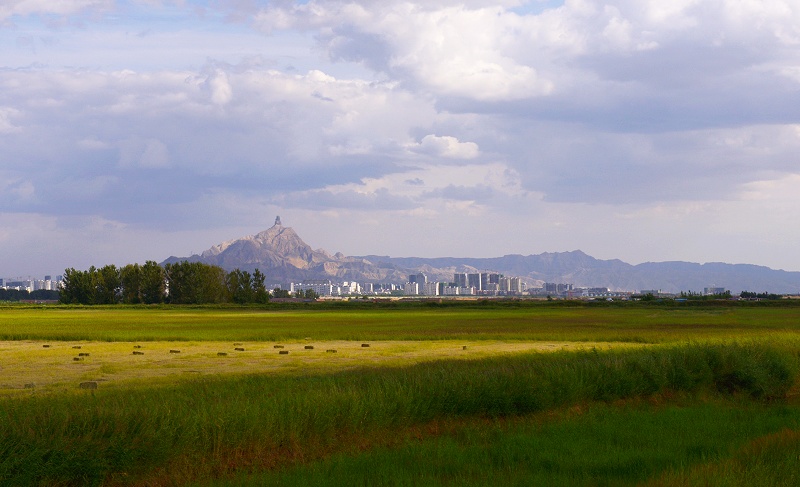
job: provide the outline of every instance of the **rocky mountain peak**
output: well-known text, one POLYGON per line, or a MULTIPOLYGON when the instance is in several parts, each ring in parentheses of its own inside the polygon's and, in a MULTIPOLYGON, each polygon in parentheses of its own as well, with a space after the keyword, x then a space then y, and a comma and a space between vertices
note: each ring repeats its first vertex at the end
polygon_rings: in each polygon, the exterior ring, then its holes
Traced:
POLYGON ((712 284, 728 288, 735 292, 755 289, 781 293, 796 292, 800 287, 800 272, 776 271, 758 266, 722 264, 698 264, 682 262, 649 263, 633 265, 617 260, 598 260, 581 251, 546 253, 535 255, 508 255, 496 258, 395 258, 375 255, 356 257, 348 257, 341 253, 331 254, 321 249, 315 251, 290 227, 283 226, 280 217, 276 217, 274 225, 260 233, 215 245, 201 254, 185 258, 171 257, 163 262, 197 261, 219 266, 228 271, 238 268, 252 272, 256 267, 267 275, 269 282, 298 282, 304 279, 323 279, 386 283, 404 283, 410 273, 424 272, 432 280, 448 282, 456 272, 478 273, 488 270, 522 278, 528 283, 540 285, 544 282, 565 283, 589 287, 607 287, 614 290, 660 289, 669 292, 685 290, 700 290, 712 284))

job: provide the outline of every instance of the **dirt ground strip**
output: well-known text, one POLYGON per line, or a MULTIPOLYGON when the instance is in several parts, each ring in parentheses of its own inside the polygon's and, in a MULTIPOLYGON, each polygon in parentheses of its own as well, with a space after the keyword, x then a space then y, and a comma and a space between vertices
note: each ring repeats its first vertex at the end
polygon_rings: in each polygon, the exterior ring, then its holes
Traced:
POLYGON ((306 340, 302 342, 280 343, 256 342, 156 342, 0 341, 0 396, 77 389, 81 382, 94 381, 101 387, 114 387, 139 381, 172 382, 200 375, 256 373, 300 373, 342 370, 355 367, 405 365, 440 359, 473 359, 501 354, 534 351, 580 350, 595 347, 602 349, 626 346, 616 343, 462 341, 380 341, 370 342, 306 340))

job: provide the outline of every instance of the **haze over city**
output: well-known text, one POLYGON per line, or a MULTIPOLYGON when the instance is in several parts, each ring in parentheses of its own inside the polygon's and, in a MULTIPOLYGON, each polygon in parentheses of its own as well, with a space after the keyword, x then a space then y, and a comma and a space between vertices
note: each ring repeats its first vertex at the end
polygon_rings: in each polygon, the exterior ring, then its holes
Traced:
POLYGON ((65 267, 132 263, 200 252, 218 243, 267 229, 277 214, 315 248, 352 255, 492 257, 579 249, 600 259, 748 263, 799 271, 800 191, 800 4, 793 1, 500 1, 380 1, 5 0, 0 11, 0 276, 60 274, 65 267))

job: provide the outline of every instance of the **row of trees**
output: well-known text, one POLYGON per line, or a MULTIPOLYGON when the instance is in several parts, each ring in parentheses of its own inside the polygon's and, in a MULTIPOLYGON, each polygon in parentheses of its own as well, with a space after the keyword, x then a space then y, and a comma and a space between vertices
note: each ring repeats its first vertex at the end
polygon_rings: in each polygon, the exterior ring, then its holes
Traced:
POLYGON ((783 298, 782 296, 777 294, 765 292, 759 293, 746 291, 742 291, 739 296, 743 299, 755 300, 759 299, 768 300, 779 300, 783 298))
POLYGON ((8 301, 45 300, 59 300, 59 292, 52 290, 36 290, 32 291, 12 289, 4 289, 0 288, 0 302, 8 301))
POLYGON ((65 270, 60 302, 67 304, 147 304, 170 303, 176 304, 251 303, 267 303, 270 296, 264 285, 265 276, 257 268, 253 274, 238 269, 227 273, 221 267, 195 262, 184 262, 169 264, 162 267, 153 261, 147 261, 144 265, 132 264, 119 268, 113 265, 108 265, 98 269, 93 266, 84 272, 70 268, 65 270))

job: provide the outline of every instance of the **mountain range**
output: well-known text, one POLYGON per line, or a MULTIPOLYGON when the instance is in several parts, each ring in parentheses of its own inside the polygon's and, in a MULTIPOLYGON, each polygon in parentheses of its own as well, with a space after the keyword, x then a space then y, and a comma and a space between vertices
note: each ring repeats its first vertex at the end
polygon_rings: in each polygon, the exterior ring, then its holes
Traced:
POLYGON ((409 274, 425 273, 430 281, 452 281, 454 273, 495 272, 519 277, 530 286, 539 287, 545 282, 570 283, 577 287, 606 287, 614 291, 660 290, 664 292, 694 291, 701 292, 706 287, 723 287, 735 293, 744 291, 800 294, 800 272, 791 272, 747 264, 671 262, 650 262, 634 265, 616 259, 604 260, 596 259, 579 250, 531 255, 508 255, 492 258, 468 258, 446 257, 436 258, 396 257, 373 255, 348 257, 338 253, 332 255, 323 249, 314 249, 302 240, 291 227, 285 227, 277 217, 272 227, 257 234, 221 243, 199 254, 188 257, 169 257, 162 264, 181 261, 200 262, 219 266, 229 271, 237 268, 251 272, 258 267, 267 277, 267 283, 297 282, 307 279, 330 279, 334 281, 354 281, 362 283, 405 283, 409 274))

